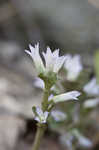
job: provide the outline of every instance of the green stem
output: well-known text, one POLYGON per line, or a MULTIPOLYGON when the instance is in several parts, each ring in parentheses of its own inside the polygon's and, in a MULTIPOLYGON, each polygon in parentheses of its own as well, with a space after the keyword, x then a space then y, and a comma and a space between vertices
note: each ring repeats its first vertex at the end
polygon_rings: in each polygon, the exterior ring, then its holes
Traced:
POLYGON ((37 131, 35 139, 33 146, 33 150, 38 150, 39 149, 42 137, 46 128, 45 124, 44 126, 41 125, 40 127, 38 124, 37 131))
MULTIPOLYGON (((42 124, 38 123, 37 131, 34 143, 33 148, 33 150, 38 150, 41 142, 42 137, 46 128, 46 124, 42 124)), ((48 109, 48 99, 50 90, 51 89, 45 86, 45 89, 42 103, 42 108, 43 112, 47 111, 48 109)))
POLYGON ((47 111, 48 107, 48 100, 50 89, 46 87, 45 88, 42 104, 42 108, 43 112, 47 111))

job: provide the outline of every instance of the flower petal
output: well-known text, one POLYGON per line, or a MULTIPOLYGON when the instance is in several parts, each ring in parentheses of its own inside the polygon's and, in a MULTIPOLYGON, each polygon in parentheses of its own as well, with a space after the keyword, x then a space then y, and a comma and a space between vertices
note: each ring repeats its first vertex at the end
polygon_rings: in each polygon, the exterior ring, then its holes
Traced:
POLYGON ((64 67, 67 71, 67 79, 71 81, 75 81, 79 75, 83 68, 82 63, 81 65, 81 60, 80 55, 76 55, 72 57, 72 56, 68 54, 69 55, 66 55, 67 58, 65 63, 64 66, 64 67))
POLYGON ((53 100, 51 99, 55 96, 52 94, 48 97, 48 101, 53 100))
POLYGON ((45 121, 47 119, 49 112, 45 111, 44 114, 45 121))
POLYGON ((26 50, 24 51, 32 57, 32 55, 30 51, 28 50, 26 50))
POLYGON ((92 98, 94 99, 89 99, 84 102, 83 106, 86 108, 92 108, 97 106, 98 104, 99 106, 99 98, 94 98, 96 99, 92 98))
POLYGON ((43 52, 42 54, 43 54, 45 60, 46 70, 48 72, 53 71, 53 66, 54 64, 53 59, 53 55, 50 48, 48 46, 47 49, 46 53, 43 52))
POLYGON ((60 70, 66 59, 66 57, 64 56, 60 56, 62 57, 57 58, 55 63, 54 66, 54 72, 56 73, 60 70))
POLYGON ((53 56, 57 58, 59 57, 59 49, 57 49, 53 52, 53 56))
POLYGON ((39 117, 35 117, 34 120, 37 120, 35 121, 40 122, 40 118, 39 117))
POLYGON ((40 107, 36 107, 36 114, 37 112, 38 116, 42 116, 43 114, 43 112, 41 108, 40 107))
POLYGON ((95 77, 91 79, 91 81, 86 84, 83 89, 87 94, 92 95, 99 95, 99 86, 96 82, 96 78, 95 77))
POLYGON ((53 110, 52 112, 51 110, 51 115, 54 119, 56 122, 63 121, 67 118, 66 114, 62 112, 57 110, 53 110))
POLYGON ((34 48, 32 45, 29 45, 29 47, 31 51, 32 52, 25 50, 26 54, 27 53, 31 56, 33 60, 38 73, 41 74, 39 73, 44 73, 45 69, 43 62, 39 53, 39 44, 38 42, 35 46, 34 48))
POLYGON ((51 52, 51 50, 48 46, 47 49, 46 53, 43 52, 42 54, 43 54, 45 60, 46 68, 46 72, 48 73, 49 72, 53 72, 58 73, 58 72, 62 66, 65 61, 65 56, 63 56, 59 57, 59 49, 57 49, 53 52, 51 52))
POLYGON ((34 82, 33 83, 35 87, 42 89, 44 89, 45 85, 44 86, 44 81, 39 78, 35 78, 34 82))
POLYGON ((73 132, 73 133, 78 140, 79 144, 84 147, 88 148, 92 147, 92 142, 86 137, 82 135, 79 131, 75 129, 73 132))
POLYGON ((69 92, 55 96, 53 97, 53 101, 54 103, 67 101, 70 100, 75 99, 73 100, 78 100, 78 98, 76 97, 80 96, 80 92, 76 91, 73 91, 69 92))

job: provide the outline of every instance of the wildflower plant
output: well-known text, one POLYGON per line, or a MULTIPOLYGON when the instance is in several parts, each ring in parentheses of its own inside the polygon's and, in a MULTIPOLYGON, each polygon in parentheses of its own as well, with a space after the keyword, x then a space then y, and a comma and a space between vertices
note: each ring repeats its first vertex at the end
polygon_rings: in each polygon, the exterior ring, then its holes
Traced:
MULTIPOLYGON (((83 66, 79 55, 73 55, 75 56, 69 58, 67 54, 67 57, 65 58, 68 59, 68 63, 67 60, 64 62, 68 64, 69 64, 69 59, 72 58, 70 59, 77 58, 75 59, 70 61, 70 63, 72 67, 66 67, 66 64, 64 64, 64 68, 63 73, 61 85, 63 86, 64 91, 72 91, 73 89, 80 90, 82 94, 80 98, 80 99, 79 103, 76 103, 76 106, 73 102, 67 103, 60 103, 62 104, 58 105, 58 109, 62 110, 62 114, 63 112, 66 116, 67 117, 63 120, 62 120, 62 116, 56 114, 58 113, 51 113, 52 116, 54 120, 53 122, 52 117, 49 121, 49 128, 59 133, 60 136, 59 137, 60 142, 70 150, 82 149, 87 149, 92 147, 94 143, 92 142, 94 138, 91 134, 91 132, 89 136, 88 132, 89 128, 95 127, 97 123, 96 122, 94 118, 92 119, 92 113, 98 108, 99 104, 99 85, 96 80, 96 77, 92 77, 92 78, 90 81, 89 79, 92 72, 89 68, 85 69, 83 66), (74 66, 77 66, 77 69, 76 67, 74 66), (75 60, 76 62, 73 61, 75 60), (61 116, 61 118, 59 117, 60 116, 61 116), (73 75, 74 73, 74 77, 73 75), (87 136, 88 134, 88 138, 87 136)), ((57 97, 57 96, 58 95, 54 96, 57 97)))
MULTIPOLYGON (((34 116, 34 119, 38 122, 37 125, 37 131, 33 147, 33 150, 38 150, 40 145, 41 140, 47 125, 48 120, 48 116, 49 117, 51 113, 52 115, 53 116, 54 116, 52 110, 56 103, 62 102, 70 100, 78 100, 78 96, 80 96, 80 92, 75 90, 69 91, 69 92, 57 95, 54 96, 53 93, 51 93, 52 90, 58 80, 58 73, 62 67, 65 62, 66 65, 66 56, 59 56, 59 49, 56 49, 56 50, 52 52, 50 48, 48 46, 46 52, 42 52, 42 56, 40 55, 39 50, 39 43, 37 43, 34 47, 31 45, 29 45, 30 50, 25 50, 26 53, 30 55, 32 59, 38 74, 38 76, 41 80, 42 81, 43 79, 42 86, 39 87, 42 88, 44 92, 43 99, 41 105, 41 107, 42 108, 33 106, 32 108, 34 116)), ((57 121, 59 118, 59 116, 62 116, 64 118, 62 113, 57 112, 57 121)), ((35 81, 36 85, 38 85, 37 81, 36 83, 35 81)), ((76 74, 78 74, 77 72, 76 74)), ((55 115, 55 112, 54 113, 55 115)))

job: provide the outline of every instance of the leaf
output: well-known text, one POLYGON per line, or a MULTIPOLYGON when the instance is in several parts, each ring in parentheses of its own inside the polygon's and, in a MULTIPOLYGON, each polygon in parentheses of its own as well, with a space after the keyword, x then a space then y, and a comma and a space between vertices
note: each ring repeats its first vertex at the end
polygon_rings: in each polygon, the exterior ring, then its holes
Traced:
POLYGON ((33 113, 36 115, 37 115, 36 108, 34 105, 32 108, 33 113))

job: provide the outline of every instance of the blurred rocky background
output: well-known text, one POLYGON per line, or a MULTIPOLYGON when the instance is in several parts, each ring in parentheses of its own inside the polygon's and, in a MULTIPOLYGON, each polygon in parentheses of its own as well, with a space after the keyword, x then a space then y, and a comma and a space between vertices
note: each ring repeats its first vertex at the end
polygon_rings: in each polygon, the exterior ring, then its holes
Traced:
MULTIPOLYGON (((31 149, 31 144, 32 146, 34 136, 32 136, 32 131, 35 135, 35 123, 32 119, 32 112, 31 107, 34 105, 40 105, 40 101, 42 94, 40 89, 38 93, 37 90, 33 85, 33 81, 36 74, 35 70, 33 67, 32 62, 24 52, 24 49, 27 49, 29 43, 34 44, 40 41, 40 46, 41 50, 45 49, 46 45, 49 45, 52 49, 56 48, 60 48, 61 53, 78 53, 82 56, 83 64, 86 66, 93 67, 93 56, 95 52, 99 47, 99 0, 27 0, 1 0, 0 3, 0 150, 14 150, 31 149)), ((48 143, 53 145, 51 150, 57 150, 61 149, 58 144, 56 144, 54 135, 52 138, 48 137, 49 133, 46 133, 47 139, 43 143, 43 150, 49 150, 48 143)), ((99 117, 97 120, 99 121, 99 117)))

